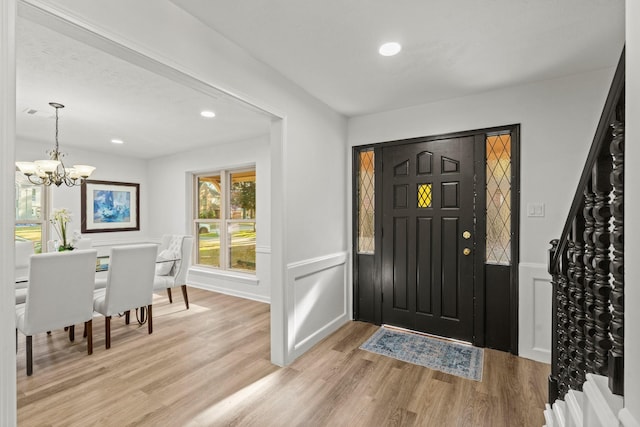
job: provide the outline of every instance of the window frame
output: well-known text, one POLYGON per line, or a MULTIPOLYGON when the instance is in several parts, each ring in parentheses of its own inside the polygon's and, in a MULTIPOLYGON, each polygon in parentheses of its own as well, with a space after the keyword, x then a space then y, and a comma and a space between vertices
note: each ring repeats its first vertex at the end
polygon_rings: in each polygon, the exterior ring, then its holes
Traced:
MULTIPOLYGON (((235 168, 225 168, 211 171, 194 173, 192 176, 193 201, 192 206, 192 231, 196 237, 194 240, 194 265, 200 267, 223 272, 231 272, 235 274, 244 274, 254 276, 257 274, 257 267, 253 271, 249 270, 238 269, 230 267, 231 259, 231 237, 230 226, 239 223, 253 223, 255 229, 257 222, 257 207, 253 219, 235 219, 231 218, 231 209, 230 205, 231 195, 231 176, 238 173, 253 172, 256 176, 256 186, 257 184, 257 171, 255 165, 235 168), (219 218, 199 218, 199 193, 198 182, 200 178, 218 176, 220 177, 220 211, 219 218), (200 257, 199 232, 200 224, 214 224, 218 225, 220 246, 219 257, 219 266, 204 264, 199 263, 200 257)), ((256 233, 256 248, 257 246, 257 231, 256 233)))
MULTIPOLYGON (((47 241, 49 240, 50 226, 49 228, 50 191, 49 187, 42 184, 39 185, 30 183, 30 187, 35 188, 41 187, 41 219, 27 219, 21 220, 17 218, 15 210, 17 207, 19 194, 18 191, 18 181, 14 178, 14 239, 15 240, 18 225, 23 224, 41 224, 41 238, 40 242, 41 246, 41 252, 43 253, 47 251, 47 241)), ((16 179, 20 172, 16 170, 16 179)))

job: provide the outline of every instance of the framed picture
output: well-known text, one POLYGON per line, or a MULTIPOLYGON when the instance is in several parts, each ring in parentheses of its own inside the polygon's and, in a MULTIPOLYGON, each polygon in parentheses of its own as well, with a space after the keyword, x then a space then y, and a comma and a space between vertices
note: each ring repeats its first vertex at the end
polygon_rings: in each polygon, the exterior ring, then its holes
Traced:
POLYGON ((81 233, 87 233, 121 231, 134 231, 140 229, 139 216, 139 184, 107 181, 86 180, 81 187, 81 233))

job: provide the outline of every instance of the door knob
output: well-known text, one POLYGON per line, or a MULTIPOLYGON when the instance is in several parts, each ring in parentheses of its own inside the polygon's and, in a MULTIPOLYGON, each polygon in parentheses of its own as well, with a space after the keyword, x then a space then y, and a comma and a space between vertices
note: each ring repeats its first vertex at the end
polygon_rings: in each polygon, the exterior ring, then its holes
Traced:
POLYGON ((471 249, 467 248, 464 248, 463 250, 463 254, 466 256, 470 255, 471 253, 471 249))
POLYGON ((469 239, 471 237, 471 233, 468 231, 464 231, 462 235, 464 239, 469 239))

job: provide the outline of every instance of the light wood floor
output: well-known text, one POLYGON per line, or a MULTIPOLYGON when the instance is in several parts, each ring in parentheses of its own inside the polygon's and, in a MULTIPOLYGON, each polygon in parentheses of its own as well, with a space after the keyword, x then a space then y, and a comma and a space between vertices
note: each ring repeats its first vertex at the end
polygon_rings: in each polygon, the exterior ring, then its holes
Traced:
POLYGON ((467 380, 366 352, 357 348, 377 329, 375 325, 358 322, 350 322, 287 368, 277 367, 269 363, 269 305, 190 288, 191 309, 186 311, 179 291, 175 292, 172 306, 164 296, 154 298, 154 332, 149 337, 145 327, 124 324, 124 318, 112 321, 112 349, 104 350, 103 318, 94 319, 94 355, 87 356, 81 326, 76 326, 76 342, 70 343, 62 330, 34 337, 34 372, 32 378, 25 375, 24 336, 20 334, 17 369, 19 426, 216 426, 223 425, 256 426, 540 426, 544 424, 543 411, 549 366, 492 350, 485 350, 484 376, 482 382, 467 380))

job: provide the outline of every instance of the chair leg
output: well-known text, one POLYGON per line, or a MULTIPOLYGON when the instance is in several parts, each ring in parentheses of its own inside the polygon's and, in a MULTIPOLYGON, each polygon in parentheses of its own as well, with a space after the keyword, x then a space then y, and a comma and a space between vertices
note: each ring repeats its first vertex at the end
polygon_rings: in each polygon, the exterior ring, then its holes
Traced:
POLYGON ((167 292, 170 303, 172 303, 172 297, 171 288, 167 288, 167 292))
POLYGON ((86 322, 85 322, 83 330, 83 338, 87 338, 87 327, 86 322))
POLYGON ((182 284, 181 287, 182 292, 186 307, 186 309, 189 309, 189 303, 188 299, 187 288, 186 284, 182 284))
POLYGON ((76 326, 72 325, 68 327, 69 335, 69 339, 72 343, 74 341, 75 337, 75 327, 76 326))
POLYGON ((27 367, 26 365, 27 376, 31 376, 33 371, 33 365, 32 367, 33 362, 32 355, 32 336, 26 336, 26 359, 27 367))
POLYGON ((111 324, 111 316, 106 316, 105 319, 105 349, 109 349, 111 345, 111 336, 110 338, 111 327, 110 322, 111 324))
POLYGON ((87 338, 87 350, 89 356, 93 353, 93 345, 92 324, 92 319, 84 323, 85 329, 85 335, 87 338))
POLYGON ((125 313, 125 324, 128 325, 130 324, 130 310, 127 310, 125 313))
POLYGON ((153 331, 152 320, 152 306, 151 304, 147 306, 147 318, 148 328, 148 332, 150 335, 153 331))

